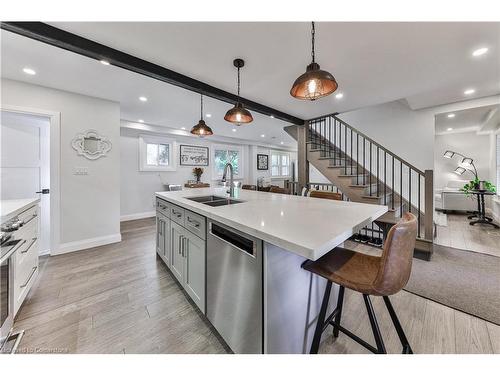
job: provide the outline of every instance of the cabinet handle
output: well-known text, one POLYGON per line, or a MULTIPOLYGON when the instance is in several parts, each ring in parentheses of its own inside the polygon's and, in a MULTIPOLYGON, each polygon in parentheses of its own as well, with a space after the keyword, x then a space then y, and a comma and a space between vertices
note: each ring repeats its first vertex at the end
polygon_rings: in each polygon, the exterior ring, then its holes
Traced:
POLYGON ((185 240, 183 252, 183 257, 187 258, 188 246, 188 242, 189 240, 186 236, 185 240))
POLYGON ((32 237, 32 241, 27 248, 23 251, 21 251, 21 254, 27 253, 36 241, 37 239, 37 237, 33 238, 32 237))
POLYGON ((160 219, 158 219, 158 233, 161 235, 163 235, 162 226, 162 220, 160 219))
POLYGON ((182 252, 183 236, 181 236, 183 235, 179 236, 179 249, 178 253, 182 256, 182 252))
POLYGON ((31 218, 30 217, 28 221, 24 221, 23 224, 24 225, 28 224, 28 223, 37 217, 38 216, 35 212, 35 214, 33 214, 31 218))
POLYGON ((172 213, 175 215, 179 218, 182 216, 182 213, 178 211, 175 211, 173 208, 172 213))
POLYGON ((192 219, 188 216, 187 215, 187 220, 188 222, 193 224, 196 228, 200 227, 201 223, 198 221, 192 219))
POLYGON ((35 272, 37 268, 37 266, 34 266, 27 280, 24 284, 19 287, 22 288, 26 287, 29 283, 35 272))

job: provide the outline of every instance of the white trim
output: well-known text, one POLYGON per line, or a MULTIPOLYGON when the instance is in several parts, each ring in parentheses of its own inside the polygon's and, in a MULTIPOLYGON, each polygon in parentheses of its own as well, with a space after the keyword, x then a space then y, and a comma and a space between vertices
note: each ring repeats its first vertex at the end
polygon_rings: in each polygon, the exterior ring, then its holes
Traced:
POLYGON ((120 217, 120 222, 122 222, 140 219, 152 217, 156 216, 156 212, 155 211, 152 211, 148 212, 137 213, 133 214, 123 215, 120 217))
POLYGON ((139 134, 138 140, 139 144, 139 171, 171 172, 176 171, 177 161, 177 145, 175 139, 158 136, 147 135, 143 134, 139 134), (169 146, 169 157, 168 161, 169 165, 164 167, 158 166, 150 166, 146 164, 146 143, 165 144, 169 146))
POLYGON ((116 234, 92 238, 83 240, 64 243, 60 244, 59 249, 51 252, 51 256, 63 254, 87 249, 99 246, 108 245, 106 244, 116 243, 121 241, 121 233, 116 234))
POLYGON ((237 144, 228 144, 214 143, 210 149, 210 160, 209 165, 211 162, 212 174, 212 180, 220 180, 222 176, 222 173, 219 174, 217 170, 216 171, 215 155, 216 150, 233 151, 237 151, 239 154, 238 175, 234 174, 234 180, 243 180, 245 177, 244 169, 245 167, 245 163, 244 146, 237 144))
POLYGON ((53 111, 36 108, 18 106, 6 104, 2 104, 0 110, 4 111, 28 114, 48 117, 50 122, 50 228, 50 246, 51 252, 57 253, 60 243, 60 217, 61 213, 60 202, 60 123, 61 112, 53 111))

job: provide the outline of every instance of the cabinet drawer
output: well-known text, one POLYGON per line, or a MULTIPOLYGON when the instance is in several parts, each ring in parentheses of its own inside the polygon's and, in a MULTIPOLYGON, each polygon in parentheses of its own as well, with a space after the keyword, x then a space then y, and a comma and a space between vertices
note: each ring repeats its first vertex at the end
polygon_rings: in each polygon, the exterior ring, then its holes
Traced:
POLYGON ((206 239, 206 221, 204 217, 193 212, 185 210, 185 228, 196 235, 202 239, 206 239))
POLYGON ((184 226, 185 211, 184 209, 174 205, 171 205, 170 212, 170 216, 171 220, 172 220, 183 226, 184 226))
POLYGON ((24 211, 18 215, 19 219, 23 221, 25 226, 26 224, 33 222, 37 222, 38 214, 38 205, 35 205, 24 211))
POLYGON ((159 198, 157 198, 156 201, 156 210, 161 213, 168 218, 170 217, 170 213, 171 205, 167 202, 166 201, 159 198))

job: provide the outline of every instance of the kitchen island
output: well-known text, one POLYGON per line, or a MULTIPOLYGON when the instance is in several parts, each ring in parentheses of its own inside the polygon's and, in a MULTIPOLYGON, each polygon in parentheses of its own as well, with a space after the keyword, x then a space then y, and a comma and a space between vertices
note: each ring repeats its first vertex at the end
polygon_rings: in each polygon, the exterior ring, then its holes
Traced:
POLYGON ((189 296, 221 335, 235 353, 307 353, 309 348, 326 281, 303 270, 300 265, 307 259, 316 260, 343 242, 363 227, 369 224, 387 211, 387 206, 372 205, 236 189, 233 200, 227 200, 226 188, 208 188, 157 193, 157 252, 189 296))

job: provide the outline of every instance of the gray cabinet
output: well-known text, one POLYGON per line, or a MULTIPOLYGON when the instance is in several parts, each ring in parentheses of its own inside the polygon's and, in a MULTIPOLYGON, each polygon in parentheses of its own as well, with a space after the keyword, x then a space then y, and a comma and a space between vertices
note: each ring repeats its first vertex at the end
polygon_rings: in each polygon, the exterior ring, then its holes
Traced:
POLYGON ((170 268, 172 272, 179 282, 183 285, 184 273, 184 266, 183 245, 184 233, 185 231, 183 227, 174 221, 170 221, 171 227, 170 233, 171 235, 171 261, 170 268))
POLYGON ((162 214, 158 213, 156 219, 157 230, 156 239, 156 247, 158 255, 160 256, 168 267, 170 267, 171 252, 170 229, 170 220, 162 214))
POLYGON ((187 230, 184 233, 184 261, 184 287, 186 291, 202 312, 205 312, 205 261, 206 253, 205 248, 206 242, 202 239, 187 230))
POLYGON ((205 294, 206 274, 205 270, 206 250, 206 219, 205 217, 167 202, 165 200, 157 198, 157 213, 156 217, 157 229, 157 239, 156 244, 157 252, 169 268, 173 275, 183 287, 196 305, 205 313, 205 294))

